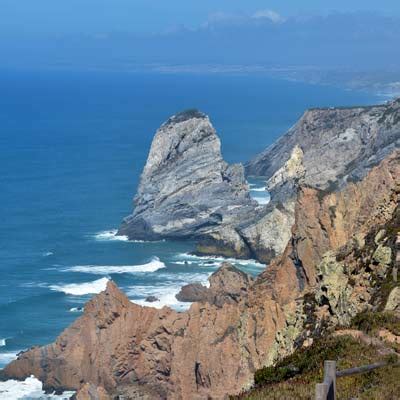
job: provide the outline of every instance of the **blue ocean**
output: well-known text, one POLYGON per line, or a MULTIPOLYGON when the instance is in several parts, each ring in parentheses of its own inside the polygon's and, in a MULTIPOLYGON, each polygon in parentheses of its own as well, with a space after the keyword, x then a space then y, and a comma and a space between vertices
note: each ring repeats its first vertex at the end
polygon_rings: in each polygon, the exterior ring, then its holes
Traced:
MULTIPOLYGON (((174 74, 53 71, 36 72, 18 71, 1 71, 0 76, 1 225, 0 230, 0 368, 15 357, 19 351, 51 342, 79 315, 85 302, 104 288, 108 279, 113 279, 127 293, 131 300, 143 305, 148 295, 158 296, 157 308, 167 304, 181 311, 189 305, 176 301, 175 294, 183 284, 197 281, 204 283, 222 259, 191 256, 193 242, 130 242, 114 235, 123 217, 132 212, 132 200, 155 130, 172 114, 190 108, 197 108, 209 115, 221 138, 223 155, 228 162, 245 162, 274 141, 292 125, 307 107, 370 104, 381 100, 369 94, 343 90, 330 87, 267 79, 263 76, 239 76, 174 74)), ((258 273, 265 267, 252 260, 230 260, 242 269, 253 274, 258 273)), ((252 194, 261 202, 266 202, 268 194, 262 190, 263 182, 251 180, 252 194)))

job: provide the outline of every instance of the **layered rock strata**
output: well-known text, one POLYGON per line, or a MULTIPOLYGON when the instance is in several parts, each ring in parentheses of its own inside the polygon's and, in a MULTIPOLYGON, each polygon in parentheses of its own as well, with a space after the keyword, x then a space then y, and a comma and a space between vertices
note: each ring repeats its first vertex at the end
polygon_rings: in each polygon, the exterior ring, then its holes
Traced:
POLYGON ((193 110, 175 115, 160 127, 153 140, 147 161, 141 176, 140 182, 134 202, 135 206, 133 214, 125 219, 118 233, 133 239, 155 240, 162 238, 197 238, 208 236, 215 230, 219 231, 224 241, 232 246, 232 252, 250 255, 247 246, 238 239, 238 235, 235 231, 235 225, 240 220, 246 220, 258 205, 250 198, 243 168, 240 164, 228 165, 222 158, 220 141, 208 117, 199 111, 193 110))
MULTIPOLYGON (((356 312, 385 306, 389 292, 383 297, 377 289, 388 286, 395 260, 392 251, 400 225, 399 197, 400 193, 400 152, 396 152, 375 168, 360 183, 350 183, 344 191, 328 194, 309 187, 301 188, 295 208, 295 222, 289 242, 282 256, 278 258, 242 293, 234 301, 216 305, 211 302, 195 302, 187 312, 178 313, 166 307, 161 310, 133 305, 112 281, 108 283, 106 291, 96 296, 86 305, 84 314, 52 344, 41 348, 34 348, 22 354, 2 371, 5 378, 24 378, 32 374, 42 380, 47 388, 78 389, 85 383, 104 388, 113 396, 124 391, 126 398, 138 398, 125 394, 141 392, 153 399, 223 399, 228 393, 232 394, 251 384, 254 371, 293 351, 328 327, 346 323, 356 312)), ((398 283, 390 282, 390 288, 397 287, 398 283)))

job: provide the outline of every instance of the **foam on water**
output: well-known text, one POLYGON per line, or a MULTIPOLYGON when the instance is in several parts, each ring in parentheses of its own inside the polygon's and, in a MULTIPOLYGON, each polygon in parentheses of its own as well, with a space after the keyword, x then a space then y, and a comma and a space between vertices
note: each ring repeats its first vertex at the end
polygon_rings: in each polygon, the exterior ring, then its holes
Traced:
POLYGON ((0 382, 0 400, 64 400, 69 399, 73 396, 75 392, 65 392, 61 395, 50 394, 46 394, 43 390, 43 386, 42 382, 37 379, 33 375, 25 379, 25 381, 21 381, 9 380, 4 382, 0 382))
POLYGON ((99 232, 94 235, 94 238, 99 241, 120 241, 134 243, 155 243, 164 242, 165 240, 152 241, 138 240, 131 240, 125 235, 117 235, 118 230, 114 229, 112 230, 108 230, 99 232))
POLYGON ((250 191, 255 192, 266 192, 266 188, 264 187, 253 187, 255 188, 250 188, 250 191))
POLYGON ((71 312, 77 313, 82 312, 84 311, 83 307, 73 307, 68 310, 71 312))
POLYGON ((50 251, 46 252, 43 252, 42 255, 44 257, 48 257, 53 255, 54 253, 50 251))
POLYGON ((2 347, 6 345, 6 339, 0 338, 0 347, 2 347))
POLYGON ((268 204, 270 200, 269 197, 264 197, 256 196, 251 197, 256 201, 259 203, 257 204, 264 205, 268 204))
POLYGON ((175 263, 181 263, 185 264, 186 263, 191 264, 189 263, 194 263, 200 266, 219 266, 223 262, 229 262, 229 263, 241 266, 247 266, 254 267, 265 268, 265 265, 258 262, 258 261, 251 259, 241 259, 229 258, 210 256, 200 256, 188 253, 178 253, 175 258, 181 261, 175 261, 175 263))
POLYGON ((99 279, 92 282, 81 283, 77 284, 53 285, 50 286, 50 289, 55 291, 62 292, 69 295, 77 296, 81 296, 89 294, 97 294, 106 289, 106 286, 109 279, 104 277, 104 278, 99 279))
POLYGON ((102 231, 95 234, 95 238, 100 241, 127 241, 129 240, 127 236, 123 235, 117 235, 117 230, 105 230, 107 231, 102 231))
POLYGON ((142 306, 153 307, 159 309, 163 308, 164 306, 168 306, 178 311, 185 311, 190 307, 191 303, 178 301, 175 296, 180 290, 180 286, 175 286, 167 285, 165 286, 135 286, 130 288, 128 292, 128 296, 132 296, 136 297, 138 296, 143 297, 138 299, 130 299, 134 303, 142 306), (149 296, 155 296, 159 301, 152 302, 148 302, 144 300, 149 296))
POLYGON ((9 363, 17 358, 17 353, 18 355, 19 351, 13 351, 15 352, 10 352, 0 353, 0 369, 2 368, 9 363))
POLYGON ((133 297, 132 302, 143 306, 154 307, 159 309, 165 306, 169 306, 177 311, 185 311, 190 307, 191 303, 178 301, 175 296, 178 294, 182 286, 192 283, 200 283, 209 288, 209 283, 208 278, 211 274, 211 272, 205 273, 194 273, 189 271, 186 273, 175 273, 171 274, 167 273, 162 273, 158 276, 163 279, 163 283, 156 286, 140 286, 138 285, 127 288, 126 291, 128 297, 133 297), (155 296, 159 301, 153 302, 146 302, 145 299, 149 296, 155 296))
POLYGON ((101 266, 91 265, 75 266, 70 268, 64 269, 64 271, 73 272, 77 272, 95 274, 99 275, 116 274, 123 274, 150 273, 166 267, 164 263, 160 261, 158 257, 154 257, 149 263, 141 265, 123 266, 101 266))

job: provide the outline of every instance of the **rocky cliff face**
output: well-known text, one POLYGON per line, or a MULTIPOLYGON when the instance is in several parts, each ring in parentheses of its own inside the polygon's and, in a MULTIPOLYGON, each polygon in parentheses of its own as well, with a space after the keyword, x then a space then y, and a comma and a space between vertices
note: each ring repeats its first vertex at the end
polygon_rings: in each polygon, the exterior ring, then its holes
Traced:
POLYGON ((246 172, 250 175, 265 176, 272 199, 268 206, 262 207, 251 201, 241 165, 229 165, 222 159, 219 139, 207 116, 197 111, 188 111, 171 117, 159 130, 154 138, 135 199, 134 213, 125 219, 118 232, 133 239, 153 240, 163 238, 195 238, 198 243, 197 252, 204 254, 217 254, 229 257, 254 258, 266 263, 283 252, 289 240, 294 220, 295 199, 300 185, 328 191, 341 189, 351 182, 361 180, 369 170, 400 145, 400 99, 381 106, 350 108, 315 109, 307 111, 296 125, 286 134, 247 165, 246 172))
POLYGON ((366 175, 371 168, 376 165, 396 148, 400 146, 400 98, 384 105, 367 107, 312 109, 306 112, 298 122, 284 135, 275 143, 260 154, 246 165, 246 171, 248 175, 262 176, 266 178, 273 192, 279 192, 279 187, 289 179, 293 179, 294 175, 303 176, 304 184, 321 189, 325 189, 345 186, 349 182, 360 180, 366 175), (301 168, 293 161, 293 154, 298 155, 300 147, 302 152, 301 159, 301 168), (285 170, 284 165, 292 158, 291 164, 296 168, 285 170))
POLYGON ((125 219, 118 233, 128 236, 132 239, 147 239, 200 237, 221 226, 229 226, 255 207, 256 203, 250 199, 242 165, 228 165, 222 158, 220 141, 208 117, 199 111, 193 110, 175 115, 162 125, 154 137, 146 164, 142 173, 137 193, 134 201, 135 205, 134 213, 125 219))
MULTIPOLYGON (((352 315, 365 309, 394 305, 398 283, 389 281, 395 262, 393 246, 400 227, 399 212, 400 178, 400 152, 396 152, 371 171, 361 182, 349 184, 343 191, 327 194, 317 189, 306 187, 301 188, 295 207, 295 221, 289 243, 281 257, 276 258, 255 282, 249 282, 249 287, 236 293, 235 299, 217 305, 207 301, 194 303, 187 312, 177 313, 167 308, 161 310, 133 305, 111 281, 107 286, 107 290, 86 304, 84 315, 61 334, 54 344, 29 350, 5 368, 3 375, 9 378, 22 378, 33 374, 43 381, 48 388, 78 389, 86 383, 103 388, 113 395, 124 392, 125 398, 174 399, 223 399, 227 393, 236 393, 251 383, 254 371, 293 351, 296 347, 305 345, 323 330, 340 323, 345 324, 352 315), (383 287, 389 289, 384 297, 376 290, 383 287)), ((232 272, 227 269, 220 277, 232 272)))

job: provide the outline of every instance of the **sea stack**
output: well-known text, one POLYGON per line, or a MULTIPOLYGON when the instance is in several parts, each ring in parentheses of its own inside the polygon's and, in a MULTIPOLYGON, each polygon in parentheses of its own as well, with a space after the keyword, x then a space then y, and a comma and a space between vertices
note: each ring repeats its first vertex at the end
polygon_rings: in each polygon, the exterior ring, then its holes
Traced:
POLYGON ((158 130, 153 140, 147 161, 142 173, 139 186, 135 197, 133 214, 125 218, 118 233, 137 240, 157 240, 165 238, 204 238, 218 231, 220 235, 230 241, 235 255, 242 252, 244 257, 250 255, 245 245, 230 226, 242 221, 257 207, 257 203, 250 197, 243 166, 239 164, 228 165, 222 158, 220 140, 207 115, 197 110, 190 110, 172 116, 158 130))

